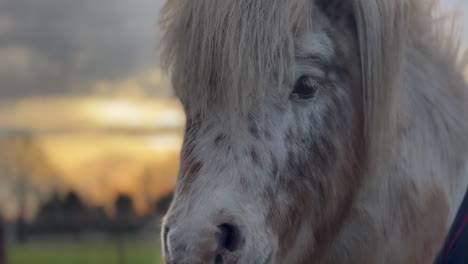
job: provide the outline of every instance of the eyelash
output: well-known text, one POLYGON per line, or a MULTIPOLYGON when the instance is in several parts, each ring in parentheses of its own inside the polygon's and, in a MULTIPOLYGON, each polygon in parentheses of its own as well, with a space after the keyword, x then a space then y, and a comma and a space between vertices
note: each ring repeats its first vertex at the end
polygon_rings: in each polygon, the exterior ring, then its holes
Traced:
POLYGON ((312 77, 305 75, 303 75, 298 79, 294 85, 293 90, 291 95, 299 99, 306 100, 311 99, 316 96, 315 95, 318 89, 319 88, 317 83, 312 79, 312 77))

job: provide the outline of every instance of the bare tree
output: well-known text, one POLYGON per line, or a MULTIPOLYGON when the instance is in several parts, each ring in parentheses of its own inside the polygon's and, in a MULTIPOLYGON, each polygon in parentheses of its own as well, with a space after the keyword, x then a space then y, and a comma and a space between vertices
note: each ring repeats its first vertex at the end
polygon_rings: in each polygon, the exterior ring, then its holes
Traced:
POLYGON ((35 137, 28 134, 19 134, 0 141, 0 183, 4 186, 8 186, 9 193, 7 199, 15 201, 17 205, 18 218, 17 227, 17 238, 19 242, 23 242, 26 238, 25 226, 28 209, 32 204, 44 199, 46 195, 50 193, 49 189, 54 187, 52 185, 38 184, 40 182, 54 182, 50 179, 55 178, 56 172, 49 162, 45 154, 40 147, 35 137))
POLYGON ((132 224, 132 220, 134 219, 135 215, 134 206, 132 197, 126 194, 119 194, 115 201, 116 218, 115 216, 116 225, 115 228, 116 242, 116 246, 118 257, 118 264, 126 264, 126 252, 125 237, 125 233, 128 232, 132 224))
POLYGON ((5 231, 4 223, 1 213, 0 215, 0 264, 7 264, 6 248, 6 244, 5 231))

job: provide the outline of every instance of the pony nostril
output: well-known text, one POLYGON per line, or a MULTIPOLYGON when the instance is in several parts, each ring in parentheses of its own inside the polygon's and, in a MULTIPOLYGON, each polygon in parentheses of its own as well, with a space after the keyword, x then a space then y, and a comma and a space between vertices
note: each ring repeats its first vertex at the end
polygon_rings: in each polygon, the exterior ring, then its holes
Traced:
POLYGON ((221 255, 219 254, 217 254, 215 260, 215 264, 223 264, 223 259, 221 255))
POLYGON ((228 224, 223 224, 219 226, 218 226, 220 230, 220 234, 218 242, 218 245, 220 249, 224 249, 228 251, 232 252, 238 249, 241 243, 240 230, 236 227, 232 225, 228 224))

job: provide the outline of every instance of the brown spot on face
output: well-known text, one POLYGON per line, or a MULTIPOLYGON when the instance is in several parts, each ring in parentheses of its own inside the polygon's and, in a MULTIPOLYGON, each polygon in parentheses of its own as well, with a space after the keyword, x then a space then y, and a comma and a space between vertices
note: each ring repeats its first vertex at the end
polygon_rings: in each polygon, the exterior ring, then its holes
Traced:
POLYGON ((210 122, 206 127, 205 129, 205 133, 207 133, 213 129, 215 124, 214 122, 210 122))
POLYGON ((278 161, 276 157, 275 157, 273 153, 271 153, 271 157, 272 169, 272 174, 273 176, 277 176, 279 171, 277 170, 279 170, 278 165, 278 161))
POLYGON ((292 167, 293 167, 297 166, 296 157, 295 159, 295 154, 292 150, 288 150, 287 158, 288 162, 287 160, 289 166, 292 167))
POLYGON ((192 178, 196 176, 197 176, 197 175, 201 169, 203 165, 203 163, 199 161, 198 161, 193 164, 192 165, 189 170, 187 174, 188 174, 187 176, 192 178))
POLYGON ((215 146, 219 146, 226 143, 228 138, 227 135, 223 134, 219 134, 215 139, 214 142, 215 146))
POLYGON ((253 163, 258 166, 261 167, 262 165, 259 154, 257 152, 252 146, 249 151, 250 156, 253 163))
POLYGON ((316 169, 318 169, 323 167, 324 168, 328 167, 328 162, 327 153, 321 147, 322 142, 318 142, 315 140, 313 141, 312 142, 310 148, 312 151, 312 157, 320 167, 316 169))
POLYGON ((199 161, 195 161, 185 165, 185 167, 189 169, 185 172, 186 173, 182 172, 180 180, 181 190, 181 192, 187 192, 187 191, 193 183, 194 182, 203 166, 203 163, 199 161))
POLYGON ((272 138, 272 136, 269 130, 267 128, 264 133, 265 137, 267 140, 271 140, 272 138))
POLYGON ((255 122, 254 116, 251 114, 249 114, 248 117, 248 128, 249 132, 254 138, 259 139, 260 137, 260 133, 258 128, 255 122))
POLYGON ((257 129, 256 125, 252 124, 249 127, 249 131, 252 136, 257 139, 261 138, 260 137, 260 134, 258 128, 257 129))
POLYGON ((289 127, 286 133, 285 137, 285 141, 290 144, 290 143, 294 142, 292 141, 293 137, 293 131, 292 127, 289 127))

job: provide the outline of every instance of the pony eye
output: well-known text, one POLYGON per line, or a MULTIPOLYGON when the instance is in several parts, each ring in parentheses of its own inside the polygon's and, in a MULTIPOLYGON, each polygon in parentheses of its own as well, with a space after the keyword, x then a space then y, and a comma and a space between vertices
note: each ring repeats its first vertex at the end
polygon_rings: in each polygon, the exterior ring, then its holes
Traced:
POLYGON ((310 99, 314 97, 318 88, 317 84, 313 79, 308 76, 301 76, 297 81, 294 86, 292 93, 293 96, 300 99, 310 99))

